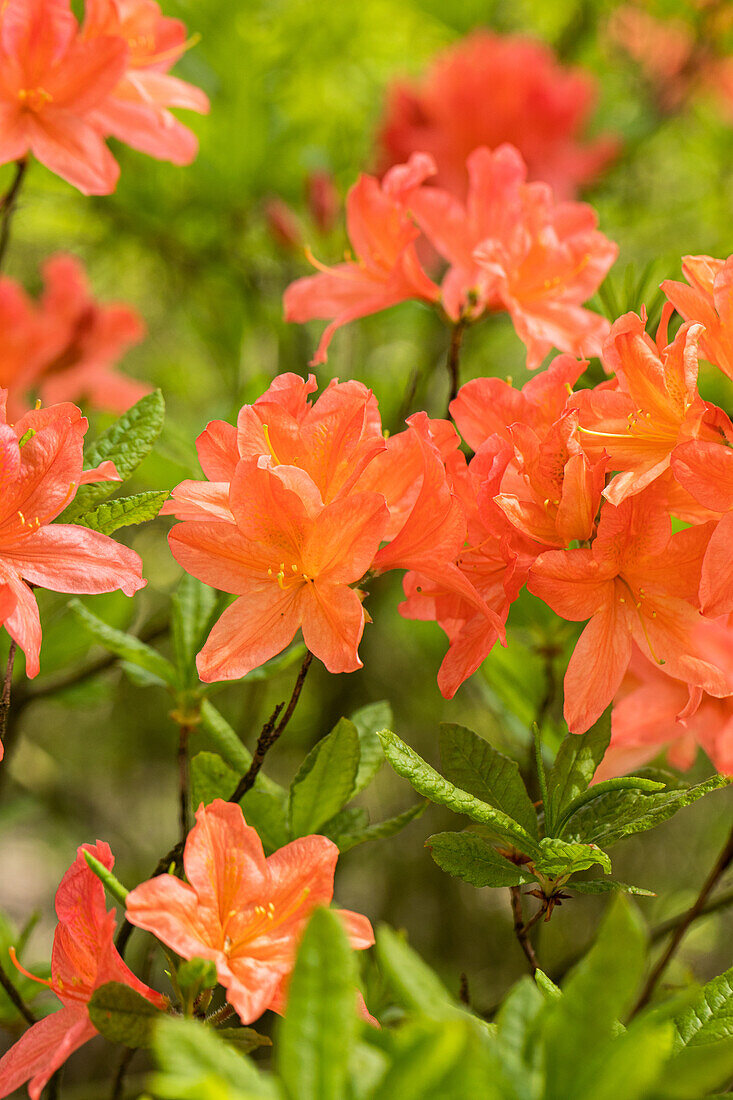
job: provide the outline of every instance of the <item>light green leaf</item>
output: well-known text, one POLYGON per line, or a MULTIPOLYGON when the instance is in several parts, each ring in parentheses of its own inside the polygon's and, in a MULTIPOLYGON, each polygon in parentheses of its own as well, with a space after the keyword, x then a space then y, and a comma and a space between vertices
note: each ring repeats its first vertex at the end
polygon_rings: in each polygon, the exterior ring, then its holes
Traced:
POLYGON ((91 854, 85 847, 82 851, 85 860, 90 869, 101 881, 105 889, 114 900, 124 905, 129 891, 104 864, 91 854))
POLYGON ((619 891, 628 894, 649 897, 657 896, 654 892, 637 886, 627 884, 611 878, 583 880, 582 881, 574 880, 567 885, 572 891, 583 894, 594 895, 619 891))
POLYGON ((123 1044, 131 1048, 145 1047, 151 1045, 154 1021, 161 1016, 161 1011, 141 994, 124 983, 116 982, 108 982, 95 989, 88 1004, 89 1018, 96 1029, 109 1041, 123 1044))
POLYGON ((308 755, 295 776, 290 791, 289 816, 292 837, 298 837, 317 832, 321 825, 334 816, 352 796, 360 758, 359 739, 355 725, 343 717, 328 735, 320 740, 308 755))
POLYGON ((94 509, 83 513, 75 519, 75 523, 109 536, 122 527, 138 525, 156 518, 169 495, 168 491, 147 491, 128 497, 124 497, 101 503, 94 509))
POLYGON ((368 786, 384 762, 384 756, 378 734, 381 729, 391 729, 393 724, 393 714, 389 702, 382 700, 367 705, 354 712, 350 717, 357 730, 360 748, 360 762, 356 778, 354 794, 368 786))
POLYGON ((722 974, 714 978, 704 986, 697 1001, 673 1020, 676 1030, 676 1047, 706 1045, 720 1040, 733 1038, 733 967, 722 974))
POLYGON ((562 996, 561 990, 551 978, 540 969, 536 969, 534 979, 538 988, 539 988, 547 999, 556 1000, 562 996))
POLYGON ((310 920, 303 937, 289 987, 287 1012, 280 1026, 277 1047, 277 1064, 288 1094, 294 1100, 344 1100, 351 1050, 356 1034, 356 977, 354 960, 340 917, 327 909, 317 909, 310 920))
POLYGON ((148 1085, 161 1100, 246 1100, 250 1097, 261 1097, 272 1100, 283 1095, 268 1079, 259 1074, 254 1065, 218 1036, 213 1029, 191 1019, 163 1017, 155 1028, 153 1044, 158 1064, 162 1072, 155 1075, 148 1085))
POLYGON ((145 396, 124 414, 100 438, 97 442, 85 448, 85 468, 92 468, 109 459, 114 463, 122 482, 107 482, 81 486, 72 502, 61 516, 62 523, 77 522, 79 516, 90 511, 94 505, 110 496, 123 482, 127 481, 136 468, 152 449, 161 431, 165 415, 165 405, 161 391, 157 390, 145 396))
POLYGON ((435 973, 406 942, 403 938, 386 925, 381 925, 377 931, 376 948, 381 970, 394 996, 401 1005, 431 1019, 443 1021, 466 1016, 466 1011, 455 1002, 435 973))
POLYGON ((537 815, 521 778, 518 765, 515 761, 501 753, 471 730, 459 725, 445 723, 440 726, 440 751, 445 776, 457 786, 504 813, 517 822, 534 837, 538 837, 537 815))
POLYGON ((111 627, 92 613, 78 599, 74 598, 69 601, 68 607, 93 637, 98 642, 118 657, 145 670, 171 686, 177 686, 176 671, 172 664, 163 657, 158 652, 135 637, 111 627))
POLYGON ((396 772, 408 780, 418 792, 429 799, 490 828, 491 832, 529 855, 538 856, 542 853, 538 843, 524 828, 501 811, 490 806, 449 782, 441 776, 396 735, 384 730, 380 735, 386 758, 396 772))
POLYGON ((609 707, 593 726, 583 735, 568 734, 562 743, 548 778, 549 805, 545 807, 545 827, 548 835, 555 835, 555 823, 560 821, 567 807, 587 789, 607 749, 611 734, 611 707, 609 707))
POLYGON ((571 843, 552 837, 546 837, 540 843, 542 856, 533 862, 536 870, 553 877, 569 875, 588 869, 596 864, 601 866, 607 873, 611 873, 611 861, 607 854, 595 845, 579 843, 571 843))
POLYGON ((200 804, 208 805, 216 799, 227 800, 234 791, 240 778, 239 774, 231 769, 218 754, 206 751, 202 751, 194 756, 191 762, 191 799, 194 810, 197 810, 200 804))
POLYGON ((709 1094, 710 1090, 727 1086, 733 1076, 733 1034, 727 1037, 697 1045, 693 1044, 682 1048, 669 1060, 659 1087, 659 1096, 667 1100, 697 1100, 709 1094))
MULTIPOLYGON (((439 1030, 418 1027, 404 1037, 400 1049, 393 1062, 371 1096, 375 1100, 454 1100, 453 1084, 457 1084, 463 1096, 467 1096, 458 1079, 466 1060, 466 1049, 469 1036, 466 1026, 457 1020, 442 1023, 439 1030)), ((483 1100, 495 1100, 488 1081, 479 1094, 483 1100)))
POLYGON ((485 839, 471 832, 443 832, 429 837, 425 844, 438 866, 452 876, 457 877, 476 887, 509 887, 535 881, 535 877, 499 854, 485 839))
POLYGON ((342 853, 360 844, 374 840, 385 839, 397 834, 407 825, 421 816, 427 807, 428 803, 424 801, 411 807, 407 810, 391 818, 371 824, 366 824, 360 828, 354 827, 349 831, 332 837, 342 853))

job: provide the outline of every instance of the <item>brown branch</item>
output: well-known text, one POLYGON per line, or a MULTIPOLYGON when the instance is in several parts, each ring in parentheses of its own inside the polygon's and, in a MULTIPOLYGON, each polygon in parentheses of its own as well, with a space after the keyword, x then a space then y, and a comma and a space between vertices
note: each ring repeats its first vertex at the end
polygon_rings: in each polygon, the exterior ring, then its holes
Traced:
POLYGON ((137 1052, 137 1048, 128 1048, 123 1050, 114 1079, 110 1096, 110 1100, 122 1100, 124 1088, 124 1079, 131 1062, 137 1052))
POLYGON ((514 932, 528 962, 532 975, 536 972, 539 966, 536 956, 528 935, 528 926, 525 925, 523 913, 521 890, 519 886, 512 886, 510 890, 511 902, 514 919, 514 932))
POLYGON ((712 869, 704 882, 696 900, 689 910, 682 916, 667 947, 651 971, 632 1015, 636 1014, 649 1003, 658 982, 680 945, 690 926, 701 914, 711 893, 716 885, 733 861, 733 828, 712 869))
POLYGON ((450 405, 457 395, 460 383, 460 358, 463 336, 467 323, 466 318, 460 317, 458 321, 453 324, 451 332, 451 337, 446 365, 449 374, 450 386, 447 411, 446 416, 450 416, 450 405))
POLYGON ((16 651, 16 643, 14 639, 11 639, 2 693, 0 700, 0 745, 4 744, 10 707, 11 691, 14 663, 16 651))
POLYGON ((13 1004, 29 1026, 37 1022, 37 1018, 33 1012, 27 1005, 0 963, 0 984, 13 1004))
POLYGON ((28 162, 24 157, 16 161, 14 176, 8 189, 0 201, 0 267, 2 267, 9 243, 12 219, 16 208, 18 198, 28 166, 28 162))
POLYGON ((184 844, 190 828, 189 812, 190 792, 189 739, 193 727, 186 723, 181 723, 179 730, 178 760, 179 778, 179 819, 181 840, 184 844))

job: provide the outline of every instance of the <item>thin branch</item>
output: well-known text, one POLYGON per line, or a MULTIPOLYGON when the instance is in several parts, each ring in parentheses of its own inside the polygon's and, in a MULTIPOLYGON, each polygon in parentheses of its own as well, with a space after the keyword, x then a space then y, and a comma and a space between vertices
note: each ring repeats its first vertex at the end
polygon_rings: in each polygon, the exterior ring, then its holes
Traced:
POLYGON ((184 844, 190 828, 189 812, 190 792, 189 739, 193 727, 186 723, 181 723, 179 730, 178 761, 179 777, 179 813, 180 835, 181 840, 184 844))
POLYGON ((640 1011, 650 1000, 657 984, 680 945, 690 926, 702 913, 710 895, 716 885, 733 861, 733 828, 714 865, 704 883, 695 902, 678 923, 669 944, 652 970, 634 1010, 634 1015, 640 1011))
POLYGON ((14 663, 16 651, 16 643, 14 639, 11 639, 3 687, 2 695, 0 698, 0 745, 4 744, 6 734, 8 715, 10 709, 11 691, 14 663))
POLYGON ((510 890, 511 902, 514 919, 514 928, 515 934, 528 962, 532 975, 536 972, 539 966, 536 956, 528 935, 528 928, 524 922, 521 891, 520 886, 512 886, 510 890))
POLYGON ((447 414, 448 416, 450 405, 457 395, 460 384, 460 358, 463 336, 467 323, 466 318, 460 317, 458 321, 453 324, 451 332, 451 337, 446 365, 449 374, 450 384, 447 414))
POLYGON ((27 160, 23 158, 16 161, 14 176, 7 191, 0 201, 0 268, 2 267, 9 243, 12 219, 16 208, 18 198, 28 166, 27 160))
POLYGON ((122 1100, 124 1089, 124 1079, 131 1062, 137 1052, 137 1048, 127 1048, 123 1050, 114 1079, 110 1096, 110 1100, 122 1100))
POLYGON ((0 963, 0 984, 13 1004, 29 1026, 37 1022, 37 1018, 33 1012, 25 1002, 0 963))
POLYGON ((287 726, 298 702, 312 659, 312 655, 309 650, 305 656, 285 712, 277 725, 275 725, 283 704, 278 705, 260 733, 250 766, 246 774, 242 778, 228 801, 238 803, 253 786, 263 765, 266 754, 276 742, 287 726))

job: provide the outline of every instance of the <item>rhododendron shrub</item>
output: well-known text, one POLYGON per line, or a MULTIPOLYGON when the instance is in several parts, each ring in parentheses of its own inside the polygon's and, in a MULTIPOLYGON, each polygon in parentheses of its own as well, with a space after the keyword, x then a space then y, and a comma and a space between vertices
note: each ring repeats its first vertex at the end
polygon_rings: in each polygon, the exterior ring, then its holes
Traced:
MULTIPOLYGON (((391 85, 396 70, 455 12, 381 0, 312 9, 293 0, 240 13, 199 6, 204 43, 151 0, 10 0, 0 10, 0 262, 13 265, 0 279, 0 736, 0 880, 7 886, 0 913, 0 1096, 308 1100, 576 1100, 607 1097, 677 1100, 723 1095, 733 1079, 733 976, 724 929, 733 843, 726 797, 733 771, 733 408, 729 264, 701 192, 675 194, 688 162, 729 175, 723 140, 699 157, 671 114, 620 101, 593 7, 564 0, 541 18, 556 27, 557 53, 530 37, 477 29, 439 54, 414 84, 391 85), (199 164, 183 174, 125 152, 119 194, 90 203, 28 167, 31 154, 84 193, 110 195, 118 176, 107 138, 177 166, 194 161, 198 138, 172 112, 209 110, 199 82, 217 93, 199 164), (373 154, 357 163, 332 89, 353 106, 354 82, 373 107, 387 82, 390 105, 373 154), (612 142, 584 136, 596 82, 611 99, 627 150, 611 171, 612 142), (655 194, 654 231, 645 233, 635 205, 661 169, 674 220, 655 194), (339 251, 340 185, 358 175, 344 207, 350 249, 331 267, 313 255, 339 251), (715 911, 705 931, 707 985, 699 990, 693 924, 715 911), (323 92, 339 120, 338 149, 320 144, 329 122, 312 107, 323 92), (149 328, 137 383, 117 363, 149 328), (332 28, 339 27, 338 71, 318 53, 332 28), (68 239, 73 224, 85 262, 43 243, 68 239), (45 889, 73 859, 56 892, 53 943, 45 889), (306 321, 325 321, 309 372, 306 321), (111 283, 128 304, 99 302, 90 288, 111 283), (679 203, 701 208, 688 240, 679 203), (592 60, 593 78, 565 62, 570 56, 592 60), (654 252, 641 278, 627 259, 654 252), (316 274, 299 272, 301 243, 316 274), (602 189, 576 200, 608 168, 602 189)), ((698 3, 695 35, 675 62, 669 33, 650 64, 659 77, 697 86, 719 5, 698 3)), ((612 25, 657 32, 626 9, 612 25)))

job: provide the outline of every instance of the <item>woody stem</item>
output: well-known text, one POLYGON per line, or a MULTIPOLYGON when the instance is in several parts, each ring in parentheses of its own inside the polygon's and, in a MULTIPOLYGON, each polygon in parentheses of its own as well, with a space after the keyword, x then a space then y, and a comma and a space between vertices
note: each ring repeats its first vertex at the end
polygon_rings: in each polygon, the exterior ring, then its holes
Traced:
POLYGON ((2 693, 0 700, 0 745, 4 742, 10 705, 12 680, 15 656, 16 652, 16 644, 15 640, 11 640, 8 657, 2 693))
POLYGON ((25 1002, 6 973, 0 962, 0 984, 11 1001, 29 1026, 35 1024, 37 1018, 25 1002))
POLYGON ((305 656, 285 712, 278 723, 277 720, 283 705, 276 707, 270 718, 265 724, 259 736, 254 754, 248 771, 242 778, 228 801, 238 803, 253 786, 263 765, 266 754, 278 739, 288 724, 298 702, 308 670, 312 661, 312 654, 309 650, 305 656))
POLYGON ((634 1009, 634 1016, 649 1002, 658 982, 681 943, 689 927, 699 916, 706 905, 707 899, 720 879, 733 862, 733 827, 729 836, 714 865, 706 879, 694 903, 679 922, 667 947, 649 975, 641 995, 634 1009))
POLYGON ((24 157, 16 162, 14 176, 7 191, 0 199, 0 269, 4 261, 6 252, 9 244, 11 224, 17 201, 29 163, 24 157))
POLYGON ((179 775, 179 816, 181 841, 184 843, 190 827, 189 816, 190 788, 189 747, 189 737, 193 729, 188 723, 181 723, 179 729, 178 761, 179 775))
POLYGON ((460 383, 460 355, 464 331, 467 323, 463 317, 453 324, 451 332, 451 337, 446 366, 449 374, 450 382, 450 388, 448 402, 448 416, 450 403, 456 398, 460 383))
POLYGON ((510 890, 511 902, 514 919, 514 928, 515 934, 528 962, 532 975, 536 972, 539 965, 528 934, 529 926, 525 926, 521 896, 521 890, 519 886, 512 886, 510 890))

